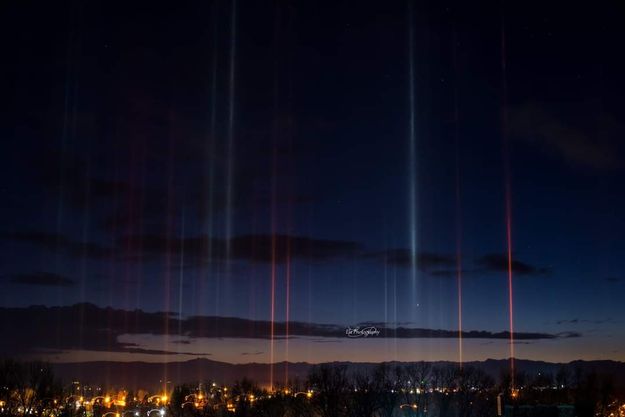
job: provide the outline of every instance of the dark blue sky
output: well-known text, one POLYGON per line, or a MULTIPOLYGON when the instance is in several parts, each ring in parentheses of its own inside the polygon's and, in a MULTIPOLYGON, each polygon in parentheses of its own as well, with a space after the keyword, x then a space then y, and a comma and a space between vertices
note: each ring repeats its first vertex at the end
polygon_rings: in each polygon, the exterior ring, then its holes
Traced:
MULTIPOLYGON (((110 2, 49 4, 35 1, 3 5, 3 91, 1 173, 0 303, 3 307, 66 306, 84 302, 126 310, 171 311, 183 316, 210 315, 265 320, 270 319, 272 258, 276 267, 276 320, 285 320, 287 264, 290 272, 290 320, 346 326, 369 321, 432 329, 457 330, 456 246, 461 235, 464 329, 497 332, 508 330, 505 197, 507 157, 509 168, 516 329, 555 335, 555 344, 570 357, 623 359, 625 309, 619 298, 625 286, 624 253, 624 80, 622 6, 602 1, 591 8, 572 5, 486 2, 480 7, 464 2, 414 2, 410 15, 407 2, 238 2, 233 32, 231 2, 223 1, 176 5, 156 1, 145 5, 110 2), (416 288, 412 287, 410 259, 409 56, 413 53, 416 139, 415 167, 418 265, 416 288), (408 42, 410 24, 413 28, 412 50, 408 42)), ((525 354, 540 359, 541 346, 525 354)))

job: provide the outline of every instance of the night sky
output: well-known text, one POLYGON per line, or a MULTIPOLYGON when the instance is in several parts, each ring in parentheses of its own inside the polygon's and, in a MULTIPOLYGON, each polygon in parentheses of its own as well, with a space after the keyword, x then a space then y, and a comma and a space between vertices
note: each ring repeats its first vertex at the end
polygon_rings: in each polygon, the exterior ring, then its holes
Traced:
POLYGON ((625 156, 624 7, 615 3, 528 2, 272 1, 209 2, 9 1, 2 3, 2 91, 0 171, 0 323, 14 335, 0 342, 0 354, 42 357, 55 361, 112 360, 169 361, 203 357, 230 362, 458 359, 458 276, 461 271, 464 360, 509 357, 509 329, 507 211, 510 219, 516 356, 557 362, 597 358, 625 360, 625 216, 625 156), (378 337, 348 339, 344 329, 366 323, 383 330, 378 337), (270 355, 272 314, 274 319, 274 354, 270 355))

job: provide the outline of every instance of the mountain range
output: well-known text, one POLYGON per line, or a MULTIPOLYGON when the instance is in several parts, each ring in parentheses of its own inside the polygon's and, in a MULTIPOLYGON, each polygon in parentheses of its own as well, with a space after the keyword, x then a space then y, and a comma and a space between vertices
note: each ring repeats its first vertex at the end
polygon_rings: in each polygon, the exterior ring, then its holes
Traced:
MULTIPOLYGON (((172 386, 177 384, 214 381, 220 384, 230 384, 245 377, 254 381, 261 386, 269 386, 270 365, 263 363, 234 364, 201 358, 187 361, 163 363, 98 361, 92 362, 56 363, 52 364, 56 374, 65 383, 72 381, 79 381, 84 384, 106 387, 122 387, 133 390, 142 389, 162 389, 164 382, 172 386)), ((564 365, 571 370, 580 369, 587 372, 594 371, 600 374, 613 374, 616 386, 625 387, 625 363, 607 360, 585 361, 580 360, 567 363, 555 363, 518 359, 514 361, 516 370, 531 376, 539 373, 555 375, 564 365)), ((279 383, 284 382, 285 378, 304 380, 314 364, 303 362, 292 363, 281 362, 274 364, 274 382, 279 383)), ((464 366, 472 366, 481 369, 497 381, 510 369, 510 362, 506 359, 488 359, 484 361, 466 362, 464 366)), ((376 363, 346 362, 333 362, 334 365, 346 365, 349 371, 368 371, 380 364, 376 363)), ((449 365, 453 362, 432 362, 432 365, 449 365)), ((392 366, 406 364, 405 362, 388 362, 392 366)))

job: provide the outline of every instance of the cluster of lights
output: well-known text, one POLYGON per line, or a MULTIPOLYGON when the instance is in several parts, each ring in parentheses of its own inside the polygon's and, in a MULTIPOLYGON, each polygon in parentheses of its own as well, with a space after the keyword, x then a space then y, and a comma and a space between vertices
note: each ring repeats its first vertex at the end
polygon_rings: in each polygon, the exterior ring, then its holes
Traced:
MULTIPOLYGON (((308 399, 313 398, 313 390, 309 389, 305 391, 295 392, 289 387, 259 397, 252 392, 241 396, 229 396, 229 387, 217 385, 214 381, 211 385, 212 389, 210 395, 201 392, 201 386, 197 392, 186 396, 181 408, 190 405, 198 409, 205 407, 210 398, 215 398, 215 391, 219 391, 224 399, 223 404, 228 412, 235 412, 237 408, 237 401, 247 401, 252 404, 263 398, 271 398, 274 394, 297 397, 301 395, 308 399)), ((98 405, 109 409, 110 411, 102 413, 102 417, 140 417, 144 414, 136 410, 123 410, 127 405, 127 392, 123 391, 116 393, 96 396, 86 399, 82 396, 70 395, 64 402, 78 409, 85 406, 88 410, 98 405), (121 409, 110 409, 113 407, 120 407, 121 409)), ((165 392, 148 397, 147 402, 157 406, 146 413, 146 417, 165 417, 166 412, 164 406, 171 400, 165 392)), ((56 407, 63 402, 56 399, 49 399, 56 407)), ((0 411, 5 411, 6 401, 0 401, 0 411)), ((20 414, 29 414, 28 410, 21 409, 20 414)), ((51 413, 47 417, 57 417, 57 412, 51 413)), ((101 388, 94 388, 94 391, 101 391, 101 388)), ((133 397, 133 402, 137 402, 137 397, 133 397)))

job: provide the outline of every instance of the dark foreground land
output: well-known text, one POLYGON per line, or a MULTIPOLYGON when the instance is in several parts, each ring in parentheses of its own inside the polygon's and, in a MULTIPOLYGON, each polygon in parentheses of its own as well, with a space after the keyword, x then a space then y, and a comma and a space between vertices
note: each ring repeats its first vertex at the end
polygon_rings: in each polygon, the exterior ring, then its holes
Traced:
MULTIPOLYGON (((185 373, 183 366, 190 363, 177 364, 178 375, 159 364, 110 365, 104 369, 105 363, 52 365, 41 362, 22 362, 6 359, 0 363, 0 416, 72 417, 170 417, 249 416, 371 417, 415 416, 424 417, 493 417, 501 415, 512 417, 625 417, 625 398, 622 381, 622 363, 578 362, 565 365, 550 364, 534 368, 542 363, 519 361, 514 376, 502 365, 508 361, 491 361, 463 365, 444 363, 325 364, 321 365, 293 364, 275 366, 273 374, 277 382, 271 386, 257 382, 244 374, 231 382, 203 375, 202 362, 190 361, 196 365, 192 372, 185 373), (151 382, 149 378, 159 377, 148 372, 154 367, 191 382, 168 379, 151 382), (82 380, 77 377, 66 378, 72 370, 81 370, 82 380), (116 382, 124 379, 135 381, 134 385, 124 385, 116 382), (138 381, 147 381, 141 388, 138 381)), ((235 365, 221 364, 223 372, 230 368, 229 374, 215 372, 215 376, 235 376, 234 371, 266 371, 267 364, 235 365)), ((219 366, 207 360, 203 365, 219 366)))

